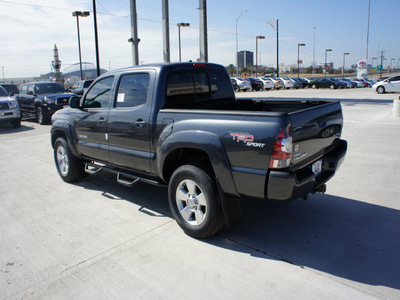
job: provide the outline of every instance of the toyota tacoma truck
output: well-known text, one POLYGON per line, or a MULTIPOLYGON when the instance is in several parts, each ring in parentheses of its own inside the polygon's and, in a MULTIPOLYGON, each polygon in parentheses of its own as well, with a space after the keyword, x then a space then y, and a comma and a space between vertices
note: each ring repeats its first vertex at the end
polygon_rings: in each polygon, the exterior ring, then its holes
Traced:
POLYGON ((34 117, 40 125, 49 123, 52 115, 56 111, 63 108, 64 106, 68 105, 69 98, 75 94, 71 93, 66 93, 61 84, 54 82, 34 82, 30 83, 26 83, 21 86, 19 95, 15 97, 18 100, 21 110, 22 115, 26 117, 34 117))
POLYGON ((131 187, 139 181, 157 185, 168 186, 169 205, 174 219, 188 235, 199 238, 208 238, 227 224, 228 228, 241 220, 240 198, 255 198, 282 201, 304 198, 311 193, 325 192, 325 183, 333 176, 345 157, 347 143, 341 137, 343 122, 340 101, 292 100, 272 101, 265 98, 252 98, 236 99, 228 73, 222 65, 208 63, 163 63, 132 67, 109 72, 102 75, 94 81, 82 98, 71 97, 70 106, 56 112, 52 118, 51 139, 57 171, 64 181, 73 182, 87 175, 105 171, 115 173, 118 182, 131 187))

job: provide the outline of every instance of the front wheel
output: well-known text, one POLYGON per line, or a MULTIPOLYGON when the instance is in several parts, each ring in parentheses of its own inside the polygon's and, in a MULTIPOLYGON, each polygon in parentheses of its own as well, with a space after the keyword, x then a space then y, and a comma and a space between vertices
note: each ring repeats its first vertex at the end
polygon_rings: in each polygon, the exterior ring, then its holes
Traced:
POLYGON ((381 94, 385 93, 385 88, 383 86, 379 86, 377 89, 377 91, 380 95, 381 94))
POLYGON ((54 157, 57 170, 61 178, 66 182, 73 182, 87 175, 84 171, 84 163, 72 154, 67 142, 65 139, 60 137, 56 141, 54 145, 54 157))
POLYGON ((330 89, 334 89, 336 87, 334 85, 330 85, 330 89))
POLYGON ((40 107, 39 106, 36 110, 36 118, 38 123, 42 125, 46 124, 46 120, 45 116, 43 112, 43 109, 40 107))
POLYGON ((216 185, 209 175, 201 167, 189 164, 180 167, 174 172, 170 180, 168 190, 169 205, 173 216, 176 221, 186 234, 196 238, 208 238, 220 230, 224 224, 223 219, 223 215, 216 185))

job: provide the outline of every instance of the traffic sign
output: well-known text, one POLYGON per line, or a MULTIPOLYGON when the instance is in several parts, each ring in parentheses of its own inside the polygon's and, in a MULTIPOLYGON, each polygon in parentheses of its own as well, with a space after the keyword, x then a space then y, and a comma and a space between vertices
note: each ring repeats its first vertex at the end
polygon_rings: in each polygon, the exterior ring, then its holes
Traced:
POLYGON ((382 69, 382 65, 378 65, 377 67, 377 71, 381 71, 382 69))
POLYGON ((302 60, 298 60, 298 64, 302 64, 304 62, 302 60))

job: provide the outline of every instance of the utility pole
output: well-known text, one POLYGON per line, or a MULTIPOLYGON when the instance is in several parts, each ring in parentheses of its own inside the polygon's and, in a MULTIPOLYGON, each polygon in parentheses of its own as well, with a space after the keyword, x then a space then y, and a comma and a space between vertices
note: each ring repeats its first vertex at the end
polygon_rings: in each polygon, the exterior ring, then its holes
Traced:
POLYGON ((131 18, 131 38, 127 40, 129 41, 127 42, 132 42, 132 51, 133 65, 135 66, 139 64, 139 58, 138 45, 140 40, 138 39, 137 26, 137 17, 136 4, 136 0, 130 0, 131 18))
POLYGON ((277 61, 277 76, 275 77, 279 77, 279 29, 278 24, 279 20, 277 18, 276 20, 268 21, 267 23, 271 25, 276 31, 277 47, 277 55, 276 53, 277 61), (276 23, 276 28, 271 24, 276 23))
POLYGON ((199 17, 200 23, 199 21, 200 29, 200 61, 203 62, 208 62, 208 42, 207 31, 208 33, 207 26, 207 7, 206 0, 199 0, 199 17))
POLYGON ((163 48, 164 62, 170 62, 170 48, 169 29, 169 15, 168 4, 168 0, 162 0, 162 12, 163 32, 163 48))
POLYGON ((100 76, 100 66, 99 53, 98 38, 97 21, 96 7, 96 3, 95 0, 93 0, 93 8, 94 24, 95 42, 96 59, 97 71, 97 76, 100 76))
POLYGON ((383 50, 381 51, 379 52, 381 52, 381 56, 379 57, 381 57, 381 61, 380 66, 381 64, 380 73, 380 77, 382 77, 382 73, 383 65, 384 55, 382 54, 386 51, 383 50))

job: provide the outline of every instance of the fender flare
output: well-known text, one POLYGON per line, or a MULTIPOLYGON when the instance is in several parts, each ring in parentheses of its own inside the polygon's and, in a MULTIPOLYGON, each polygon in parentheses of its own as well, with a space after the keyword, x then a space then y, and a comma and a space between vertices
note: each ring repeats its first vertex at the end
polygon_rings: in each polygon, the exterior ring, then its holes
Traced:
POLYGON ((157 166, 160 174, 163 178, 165 161, 166 161, 171 151, 181 148, 190 148, 200 150, 206 152, 212 164, 213 169, 216 176, 216 182, 226 224, 230 227, 240 222, 242 215, 239 196, 235 185, 233 179, 229 162, 224 148, 218 136, 209 132, 193 130, 176 132, 161 140, 157 148, 157 166))

